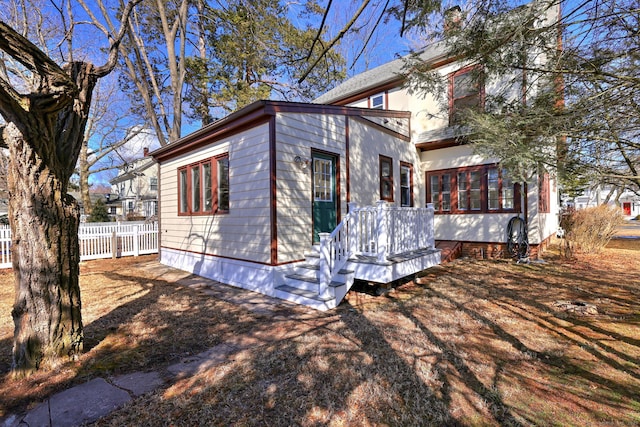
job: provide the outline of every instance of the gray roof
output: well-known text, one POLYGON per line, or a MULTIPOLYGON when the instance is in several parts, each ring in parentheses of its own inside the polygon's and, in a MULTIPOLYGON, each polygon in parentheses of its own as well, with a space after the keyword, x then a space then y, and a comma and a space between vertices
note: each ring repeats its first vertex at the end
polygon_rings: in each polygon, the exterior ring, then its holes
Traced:
POLYGON ((118 176, 110 180, 110 184, 114 185, 120 182, 129 180, 136 176, 137 173, 141 173, 145 170, 157 163, 152 157, 143 157, 145 158, 138 159, 129 164, 134 166, 134 168, 125 172, 121 170, 118 176))
POLYGON ((457 139, 457 138, 470 135, 470 129, 467 127, 456 125, 451 125, 453 126, 448 126, 423 132, 418 135, 415 142, 416 144, 433 142, 451 139, 457 139))
MULTIPOLYGON (((394 60, 354 76, 312 101, 315 103, 324 104, 329 104, 362 92, 403 78, 403 68, 410 55, 394 60)), ((446 55, 446 48, 443 42, 438 42, 427 46, 423 51, 418 54, 423 61, 432 62, 446 55)))

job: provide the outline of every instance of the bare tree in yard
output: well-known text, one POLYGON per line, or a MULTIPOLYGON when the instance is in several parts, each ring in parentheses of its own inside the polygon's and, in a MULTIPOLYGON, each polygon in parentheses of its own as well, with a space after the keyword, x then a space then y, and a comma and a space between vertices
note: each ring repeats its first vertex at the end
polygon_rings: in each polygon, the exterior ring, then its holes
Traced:
MULTIPOLYGON (((164 0, 144 0, 127 23, 129 38, 126 46, 120 46, 123 71, 126 78, 121 79, 125 91, 132 94, 131 100, 134 110, 149 128, 153 129, 161 146, 176 140, 181 136, 183 112, 183 96, 186 73, 186 51, 190 36, 188 32, 189 19, 193 0, 178 0, 169 2, 164 0)), ((104 34, 114 33, 115 25, 107 13, 104 0, 95 0, 91 2, 77 0, 95 22, 99 21, 97 14, 93 14, 88 4, 97 3, 101 12, 100 18, 106 22, 105 26, 100 27, 104 34)))
MULTIPOLYGON (((23 66, 32 80, 31 89, 16 83, 10 70, 3 66, 0 75, 0 113, 6 122, 0 128, 0 143, 9 149, 8 190, 10 196, 9 215, 12 232, 12 251, 16 294, 12 314, 15 325, 12 369, 15 374, 26 374, 46 364, 54 364, 63 357, 73 357, 82 351, 83 331, 79 282, 78 205, 67 193, 69 180, 74 171, 82 145, 93 91, 97 81, 112 71, 116 65, 119 46, 125 33, 125 23, 137 0, 131 0, 123 10, 120 30, 109 37, 108 59, 103 66, 97 66, 88 61, 74 61, 72 48, 67 52, 68 60, 60 66, 32 42, 0 20, 0 52, 23 66)), ((74 23, 71 18, 65 42, 70 47, 74 23)))
POLYGON ((118 153, 119 149, 145 131, 140 125, 130 125, 126 112, 122 108, 118 108, 118 89, 116 79, 101 79, 94 92, 93 100, 86 126, 82 145, 78 160, 77 171, 79 179, 79 188, 85 214, 90 215, 93 207, 90 195, 91 186, 89 180, 91 175, 115 169, 121 166, 122 158, 118 153))

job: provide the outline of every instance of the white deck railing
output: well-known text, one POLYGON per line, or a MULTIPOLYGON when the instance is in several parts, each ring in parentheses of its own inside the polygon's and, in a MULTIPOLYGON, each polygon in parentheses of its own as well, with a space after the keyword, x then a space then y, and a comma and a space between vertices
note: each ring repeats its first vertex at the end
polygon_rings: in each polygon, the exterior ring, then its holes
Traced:
POLYGON ((360 255, 375 257, 376 261, 382 263, 386 262, 389 256, 407 253, 421 249, 431 248, 435 247, 434 216, 433 204, 428 204, 426 208, 394 207, 383 201, 379 201, 376 207, 366 207, 358 208, 355 203, 349 203, 349 212, 332 233, 320 233, 320 266, 319 287, 318 291, 321 296, 328 296, 328 287, 330 283, 352 256, 360 255))
MULTIPOLYGON (((135 256, 154 253, 158 253, 158 230, 157 223, 127 222, 129 223, 81 223, 78 231, 80 254, 80 261, 126 256, 135 256)), ((11 251, 11 228, 0 228, 0 268, 12 268, 11 251)))

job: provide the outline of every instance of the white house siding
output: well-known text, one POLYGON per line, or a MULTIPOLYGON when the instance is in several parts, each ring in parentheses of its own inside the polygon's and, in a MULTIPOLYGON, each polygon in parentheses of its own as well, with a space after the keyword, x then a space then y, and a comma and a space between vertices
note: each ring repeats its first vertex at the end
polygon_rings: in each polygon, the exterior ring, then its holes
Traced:
POLYGON ((360 206, 373 206, 380 198, 379 155, 391 158, 393 167, 394 205, 400 206, 400 162, 408 163, 413 165, 413 194, 414 206, 424 206, 424 192, 420 190, 423 186, 423 175, 415 146, 410 142, 401 139, 356 119, 351 119, 349 128, 350 142, 350 179, 351 183, 350 190, 351 201, 356 203, 360 206))
MULTIPOLYGON (((449 240, 479 242, 506 242, 508 221, 518 213, 484 213, 480 214, 435 214, 435 232, 437 240, 449 240)), ((557 231, 558 223, 558 207, 557 186, 553 178, 550 179, 549 193, 550 213, 539 213, 538 206, 539 195, 536 178, 528 184, 527 207, 529 240, 529 244, 539 244, 557 231)), ((474 153, 472 148, 469 144, 436 150, 421 152, 423 175, 430 171, 459 168, 463 167, 496 163, 496 159, 486 159, 474 153)))
POLYGON ((179 262, 192 263, 202 261, 205 255, 235 259, 259 263, 270 263, 271 230, 270 221, 269 125, 265 123, 174 159, 168 160, 161 165, 161 181, 162 185, 160 215, 162 249, 160 258, 170 257, 176 262, 178 250, 184 259, 179 262), (178 216, 178 168, 224 153, 229 153, 230 171, 230 208, 228 214, 197 216, 178 216))
POLYGON ((551 176, 549 180, 549 213, 543 213, 539 212, 539 189, 537 185, 537 177, 534 177, 534 180, 528 184, 529 195, 528 196, 528 215, 529 219, 528 226, 528 236, 530 244, 539 244, 549 237, 557 232, 559 225, 559 218, 558 214, 560 210, 558 196, 556 180, 551 176))
MULTIPOLYGON (((442 114, 440 109, 443 104, 439 104, 432 94, 421 94, 415 93, 411 96, 404 87, 398 87, 387 90, 387 97, 388 103, 386 109, 397 111, 412 111, 411 124, 411 135, 412 139, 424 131, 442 127, 449 124, 442 119, 438 119, 442 114)), ((368 98, 364 98, 347 105, 354 107, 368 108, 368 98)))
POLYGON ((312 199, 311 162, 305 167, 295 162, 295 157, 299 155, 302 160, 310 160, 313 149, 329 152, 339 156, 339 178, 341 209, 342 215, 346 213, 346 118, 342 115, 289 113, 279 113, 276 117, 276 188, 278 252, 278 263, 285 263, 302 259, 305 251, 309 249, 312 243, 312 199))
POLYGON ((487 159, 474 153, 472 147, 468 145, 462 145, 430 151, 423 151, 420 155, 422 163, 422 167, 424 172, 478 165, 496 163, 494 159, 487 159))

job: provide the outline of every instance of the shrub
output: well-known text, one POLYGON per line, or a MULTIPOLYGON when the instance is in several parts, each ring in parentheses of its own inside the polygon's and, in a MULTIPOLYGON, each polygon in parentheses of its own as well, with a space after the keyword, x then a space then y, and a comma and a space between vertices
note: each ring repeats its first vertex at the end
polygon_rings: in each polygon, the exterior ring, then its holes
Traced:
POLYGON ((615 233, 618 226, 623 223, 624 217, 622 211, 619 207, 613 207, 605 205, 595 207, 577 210, 563 217, 562 223, 562 227, 565 231, 565 238, 572 252, 578 251, 587 254, 600 252, 608 243, 615 233))
POLYGON ((87 219, 87 222, 107 222, 111 221, 105 204, 102 199, 98 199, 94 205, 91 213, 87 219))

